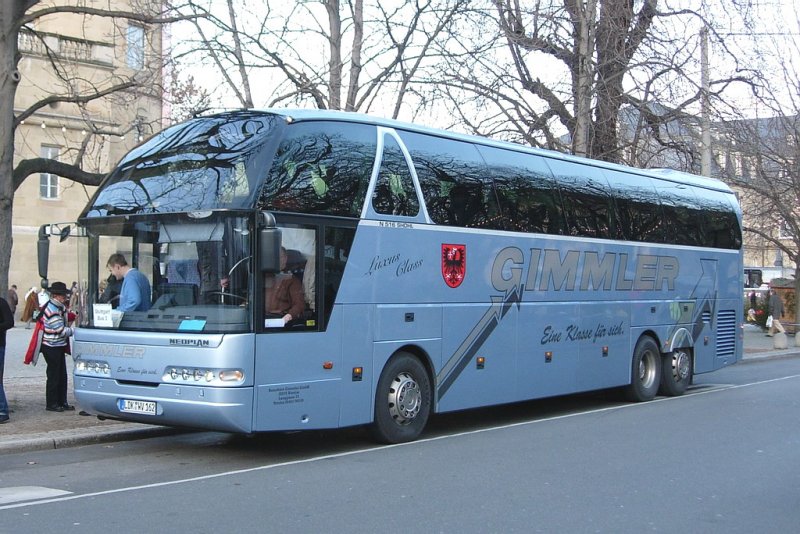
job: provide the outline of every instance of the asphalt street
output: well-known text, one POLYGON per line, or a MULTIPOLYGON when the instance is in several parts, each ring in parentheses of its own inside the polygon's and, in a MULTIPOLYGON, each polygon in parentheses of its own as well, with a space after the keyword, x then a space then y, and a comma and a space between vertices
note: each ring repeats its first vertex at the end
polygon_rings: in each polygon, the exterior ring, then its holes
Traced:
POLYGON ((52 450, 0 455, 0 533, 19 534, 46 532, 55 528, 83 533, 134 532, 376 532, 413 529, 428 532, 602 532, 625 533, 660 532, 745 534, 794 532, 800 519, 798 473, 800 425, 795 415, 800 404, 800 358, 771 356, 702 375, 682 397, 661 397, 647 403, 630 403, 606 391, 437 415, 419 441, 393 446, 376 446, 362 429, 272 433, 250 437, 204 432, 52 450))

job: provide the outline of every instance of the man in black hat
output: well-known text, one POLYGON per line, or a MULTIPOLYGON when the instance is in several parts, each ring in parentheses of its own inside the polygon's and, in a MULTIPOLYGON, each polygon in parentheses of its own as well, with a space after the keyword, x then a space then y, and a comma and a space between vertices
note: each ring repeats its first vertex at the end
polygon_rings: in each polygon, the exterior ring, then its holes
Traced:
POLYGON ((49 288, 50 299, 45 306, 43 312, 43 320, 44 332, 41 351, 47 363, 46 400, 46 411, 62 412, 66 410, 75 410, 74 406, 67 404, 67 375, 65 358, 69 344, 69 338, 73 333, 73 329, 68 324, 66 304, 69 300, 71 293, 63 282, 54 282, 49 288))

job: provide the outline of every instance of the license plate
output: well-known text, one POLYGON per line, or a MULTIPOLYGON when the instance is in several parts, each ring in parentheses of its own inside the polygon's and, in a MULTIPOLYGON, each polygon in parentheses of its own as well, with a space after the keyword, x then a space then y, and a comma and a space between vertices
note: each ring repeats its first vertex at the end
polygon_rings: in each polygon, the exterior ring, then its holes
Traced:
POLYGON ((118 404, 120 412, 135 413, 149 415, 156 415, 157 411, 157 403, 154 401, 149 401, 125 399, 119 399, 118 404))

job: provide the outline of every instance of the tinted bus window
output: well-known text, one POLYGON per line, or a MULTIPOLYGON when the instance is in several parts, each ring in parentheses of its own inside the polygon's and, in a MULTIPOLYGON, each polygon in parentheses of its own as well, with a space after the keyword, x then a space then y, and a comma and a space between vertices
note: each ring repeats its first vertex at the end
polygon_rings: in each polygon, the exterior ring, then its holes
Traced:
POLYGON ((664 241, 664 220, 658 195, 650 178, 644 176, 603 169, 604 173, 614 194, 616 229, 615 238, 633 241, 661 243, 664 241))
POLYGON ((370 125, 330 122, 301 122, 289 126, 276 152, 270 172, 258 198, 257 209, 356 217, 360 216, 374 162, 376 149, 376 128, 370 125))
POLYGON ((433 221, 439 224, 467 227, 498 228, 501 224, 498 207, 491 180, 487 175, 486 168, 479 153, 471 143, 445 139, 429 135, 407 132, 399 132, 404 143, 410 152, 420 183, 429 214, 433 221))
POLYGON ((509 231, 532 232, 554 234, 562 234, 564 230, 564 215, 558 190, 551 173, 543 158, 529 154, 489 147, 479 146, 477 147, 487 164, 489 174, 493 180, 502 216, 502 228, 509 231))
POLYGON ((373 207, 377 213, 390 215, 405 216, 416 216, 419 211, 419 204, 411 175, 403 154, 395 138, 389 135, 385 135, 382 159, 378 178, 372 199, 373 207))
POLYGON ((742 241, 741 228, 736 214, 733 210, 728 195, 715 191, 694 188, 698 203, 701 207, 704 223, 702 227, 702 235, 705 246, 717 248, 732 249, 741 249, 742 241))
POLYGON ((615 232, 612 228, 613 221, 612 216, 612 201, 608 183, 599 168, 553 159, 547 159, 547 164, 551 168, 560 188, 567 224, 566 234, 585 237, 612 238, 615 232))
POLYGON ((324 230, 324 246, 323 273, 324 325, 328 323, 349 256, 355 233, 355 228, 337 227, 328 225, 324 230))
POLYGON ((655 185, 660 197, 665 223, 668 229, 664 238, 669 243, 692 246, 706 246, 702 231, 703 220, 701 208, 691 187, 671 182, 656 181, 655 185))
POLYGON ((194 119, 164 130, 126 155, 99 190, 81 217, 184 212, 222 208, 243 208, 251 206, 269 158, 269 145, 276 128, 276 118, 254 111, 194 119))

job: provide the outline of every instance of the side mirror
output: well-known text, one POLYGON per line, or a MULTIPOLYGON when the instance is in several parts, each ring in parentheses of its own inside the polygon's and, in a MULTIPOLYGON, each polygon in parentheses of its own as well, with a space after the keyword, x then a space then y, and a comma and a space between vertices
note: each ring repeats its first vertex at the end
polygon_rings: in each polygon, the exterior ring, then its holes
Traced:
POLYGON ((261 272, 272 273, 276 273, 280 272, 280 262, 281 232, 277 227, 273 216, 268 213, 262 213, 260 228, 258 232, 259 263, 261 272))
POLYGON ((47 279, 48 272, 49 252, 49 235, 47 231, 49 225, 45 224, 40 227, 38 234, 37 248, 38 262, 38 269, 40 278, 47 279))

